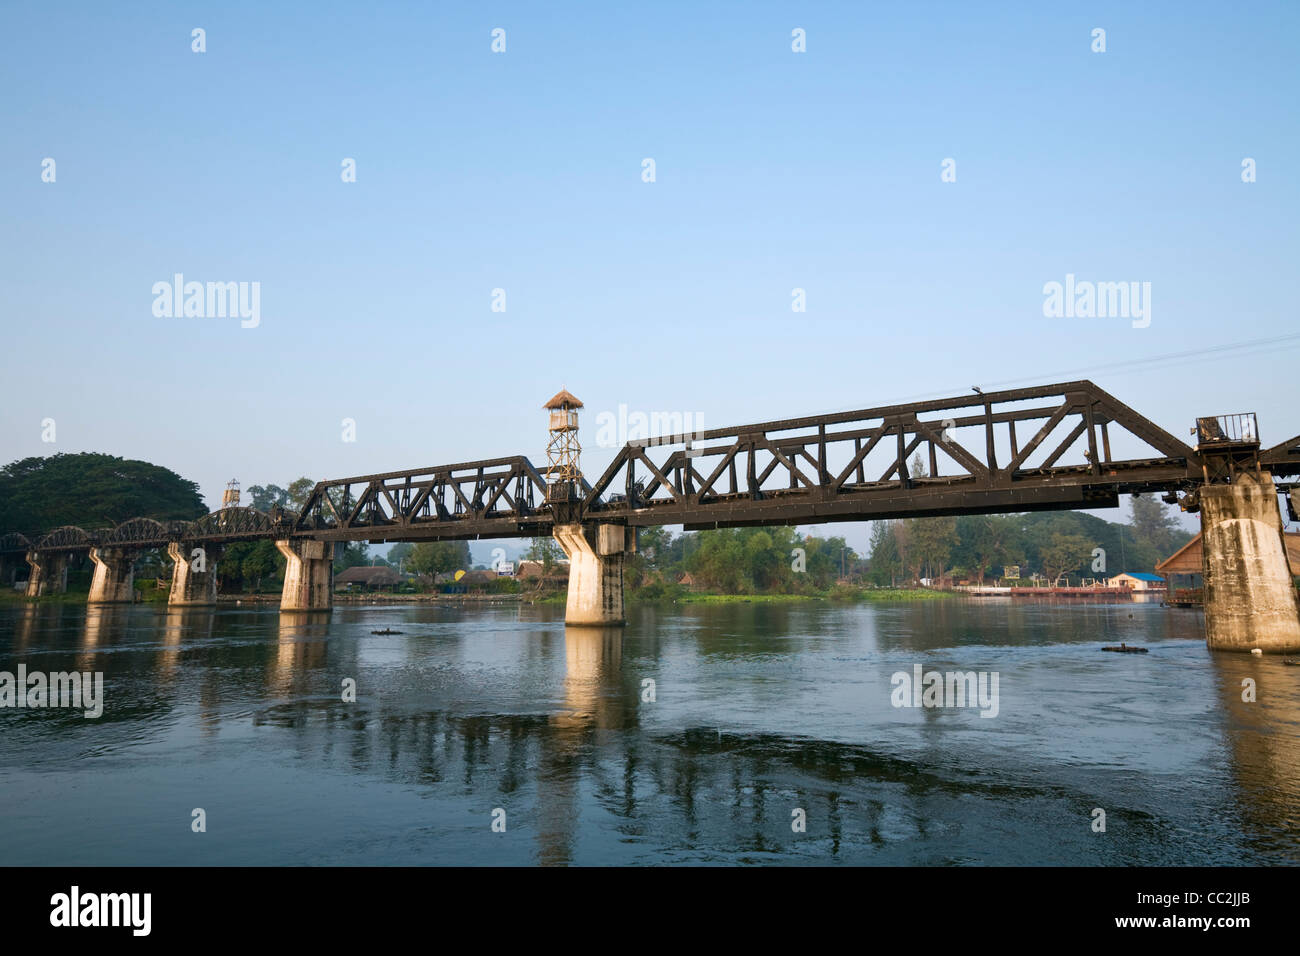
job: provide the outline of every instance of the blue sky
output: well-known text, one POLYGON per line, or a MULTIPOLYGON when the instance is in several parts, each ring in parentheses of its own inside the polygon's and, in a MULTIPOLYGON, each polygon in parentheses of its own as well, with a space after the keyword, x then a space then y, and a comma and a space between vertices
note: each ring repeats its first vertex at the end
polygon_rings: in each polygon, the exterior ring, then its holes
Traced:
MULTIPOLYGON (((1300 5, 1118 4, 651 4, 128 4, 6 4, 0 16, 0 284, 6 385, 0 432, 4 460, 84 449, 155 461, 197 481, 214 507, 226 479, 276 484, 514 454, 545 460, 544 402, 563 384, 587 402, 589 424, 601 410, 690 411, 709 427, 965 392, 972 386, 1089 377, 1179 436, 1197 415, 1256 410, 1266 443, 1300 432, 1293 396, 1300 335, 1296 296, 1300 5), (1126 319, 1044 318, 1042 285, 1065 279, 1151 282, 1151 326, 1137 329, 1126 319), (260 282, 261 320, 154 317, 152 286, 180 272, 189 280, 260 282), (1119 363, 1288 335, 1285 343, 1118 368, 1119 363), (342 159, 356 159, 357 182, 340 181, 342 159), (806 30, 807 53, 791 52, 793 28, 806 30), (491 312, 492 289, 506 289, 506 313, 491 312), (957 182, 940 182, 943 159, 956 160, 957 182), (791 312, 794 287, 806 289, 807 312, 791 312), (1244 157, 1257 161, 1257 182, 1241 182, 1244 157), (356 420, 356 442, 341 441, 341 419, 356 420), (207 52, 191 52, 193 28, 205 29, 207 52), (492 29, 506 30, 506 52, 492 53, 492 29), (1106 29, 1106 53, 1091 52, 1095 27, 1106 29), (44 158, 56 160, 56 182, 41 182, 44 158), (656 160, 656 182, 641 181, 645 157, 656 160), (56 420, 56 442, 41 441, 45 418, 56 420)), ((613 453, 593 448, 585 470, 599 473, 613 453)))

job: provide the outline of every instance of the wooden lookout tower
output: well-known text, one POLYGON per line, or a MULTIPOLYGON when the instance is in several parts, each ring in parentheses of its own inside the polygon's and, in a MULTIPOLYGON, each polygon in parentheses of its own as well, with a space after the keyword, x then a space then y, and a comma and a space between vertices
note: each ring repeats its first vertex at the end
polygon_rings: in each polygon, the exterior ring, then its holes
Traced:
POLYGON ((240 501, 240 486, 238 480, 232 480, 227 485, 222 498, 222 508, 237 507, 240 501))
POLYGON ((548 435, 547 502, 567 502, 577 498, 581 481, 580 460, 581 449, 578 436, 578 411, 584 405, 576 396, 563 389, 543 406, 549 412, 548 435))

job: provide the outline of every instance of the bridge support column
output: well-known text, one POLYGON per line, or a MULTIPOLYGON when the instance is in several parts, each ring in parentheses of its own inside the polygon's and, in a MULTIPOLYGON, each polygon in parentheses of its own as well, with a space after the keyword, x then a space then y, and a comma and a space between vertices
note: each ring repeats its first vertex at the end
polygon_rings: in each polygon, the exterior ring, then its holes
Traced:
POLYGON ((1236 475, 1231 484, 1213 484, 1202 487, 1200 493, 1205 592, 1204 597, 1207 644, 1211 649, 1245 651, 1257 648, 1265 652, 1300 652, 1300 610, 1287 559, 1276 492, 1270 473, 1236 475))
POLYGON ((202 546, 202 555, 193 555, 195 548, 187 543, 171 542, 166 549, 173 563, 173 574, 168 600, 168 606, 209 606, 217 604, 218 586, 217 566, 223 549, 219 545, 207 544, 202 546))
POLYGON ((565 623, 569 625, 588 625, 605 626, 625 624, 623 571, 625 555, 635 550, 635 529, 609 524, 590 525, 574 524, 555 525, 553 535, 570 561, 565 623))
POLYGON ((89 553, 94 569, 87 604, 128 603, 134 601, 133 572, 135 552, 117 548, 91 548, 89 553))
POLYGON ((65 593, 67 588, 68 556, 64 552, 54 553, 31 551, 27 555, 30 571, 26 596, 32 598, 58 593, 65 593))
POLYGON ((274 542, 277 548, 287 559, 280 609, 284 611, 332 610, 333 573, 333 547, 330 543, 312 540, 287 539, 274 542))

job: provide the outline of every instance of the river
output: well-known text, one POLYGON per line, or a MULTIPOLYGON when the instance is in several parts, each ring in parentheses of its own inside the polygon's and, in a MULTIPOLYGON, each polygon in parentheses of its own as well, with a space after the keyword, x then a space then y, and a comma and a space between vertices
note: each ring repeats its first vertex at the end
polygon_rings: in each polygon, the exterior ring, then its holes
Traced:
POLYGON ((953 599, 908 603, 744 603, 632 606, 624 630, 565 629, 562 607, 345 606, 328 615, 282 615, 276 608, 28 605, 0 606, 0 670, 103 672, 103 714, 92 719, 73 709, 0 708, 0 845, 8 865, 531 864, 1271 864, 1300 862, 1300 670, 1274 658, 1209 653, 1198 612, 1149 604, 1073 605, 953 599), (896 675, 913 676, 927 672, 976 672, 986 697, 926 706, 896 675), (1102 643, 1145 645, 1147 654, 1101 653, 1102 643), (1242 700, 1247 677, 1256 700, 1242 700))

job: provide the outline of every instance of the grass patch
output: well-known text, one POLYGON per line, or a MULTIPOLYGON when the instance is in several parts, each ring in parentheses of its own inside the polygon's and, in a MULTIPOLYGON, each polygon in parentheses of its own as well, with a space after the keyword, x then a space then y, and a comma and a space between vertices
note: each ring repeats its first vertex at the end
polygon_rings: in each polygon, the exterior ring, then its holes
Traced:
POLYGON ((945 600, 950 599, 955 595, 951 592, 920 588, 868 588, 864 589, 853 589, 858 592, 854 599, 858 600, 876 602, 903 602, 945 600))
POLYGON ((775 593, 729 594, 691 591, 683 589, 658 593, 647 593, 649 589, 626 592, 629 602, 694 604, 709 605, 748 603, 757 604, 781 604, 817 601, 830 601, 840 603, 866 602, 881 603, 943 600, 951 597, 951 593, 926 589, 894 588, 864 588, 849 586, 836 586, 827 589, 796 593, 775 593))
POLYGON ((38 598, 27 598, 24 591, 5 589, 0 595, 0 603, 7 604, 22 604, 26 603, 39 604, 85 604, 88 598, 88 591, 71 591, 44 595, 38 598))
POLYGON ((674 599, 675 603, 688 604, 732 604, 741 603, 778 604, 825 600, 827 595, 820 593, 810 593, 788 594, 783 593, 763 594, 723 594, 690 592, 674 599))

